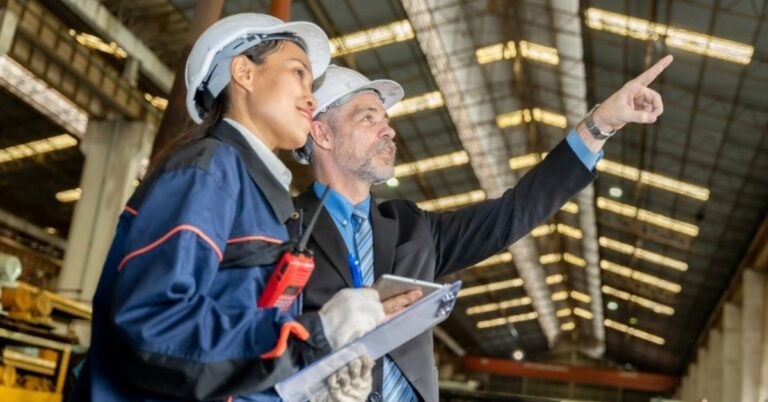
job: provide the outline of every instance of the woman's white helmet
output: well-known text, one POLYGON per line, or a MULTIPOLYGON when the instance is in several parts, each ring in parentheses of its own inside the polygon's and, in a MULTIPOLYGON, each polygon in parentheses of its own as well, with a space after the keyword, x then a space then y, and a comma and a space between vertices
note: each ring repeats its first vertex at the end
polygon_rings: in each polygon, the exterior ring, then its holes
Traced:
POLYGON ((197 123, 201 123, 210 105, 200 104, 214 100, 231 80, 229 67, 231 59, 251 47, 268 40, 281 39, 294 41, 306 51, 312 68, 313 79, 321 76, 325 71, 330 61, 330 48, 328 38, 324 31, 315 24, 308 22, 285 22, 269 15, 252 13, 242 13, 226 17, 213 24, 196 41, 188 57, 185 72, 185 81, 187 90, 186 105, 190 117, 197 123))

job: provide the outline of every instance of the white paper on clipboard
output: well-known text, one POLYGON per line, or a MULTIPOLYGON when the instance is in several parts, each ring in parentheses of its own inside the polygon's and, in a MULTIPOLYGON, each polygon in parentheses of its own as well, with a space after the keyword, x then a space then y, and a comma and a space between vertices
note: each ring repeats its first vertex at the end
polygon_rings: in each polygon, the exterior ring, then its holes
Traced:
POLYGON ((461 285, 461 281, 457 281, 451 284, 446 284, 440 289, 419 300, 400 314, 390 319, 341 349, 315 362, 277 384, 276 389, 281 398, 287 402, 304 402, 323 393, 325 388, 324 381, 327 377, 354 359, 366 354, 375 360, 381 357, 422 333, 430 329, 446 319, 452 311, 461 285))

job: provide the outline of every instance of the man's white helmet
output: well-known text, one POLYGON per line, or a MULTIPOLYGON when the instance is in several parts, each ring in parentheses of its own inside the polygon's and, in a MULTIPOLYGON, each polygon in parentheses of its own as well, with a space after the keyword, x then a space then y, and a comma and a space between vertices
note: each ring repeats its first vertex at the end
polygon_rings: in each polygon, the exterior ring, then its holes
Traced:
MULTIPOLYGON (((316 87, 313 93, 319 105, 314 112, 313 117, 325 111, 335 102, 350 94, 368 90, 376 92, 382 101, 385 109, 389 109, 404 97, 404 91, 401 85, 394 81, 383 79, 372 81, 360 73, 351 69, 334 65, 329 65, 323 77, 316 82, 316 87)), ((294 157, 300 164, 309 164, 311 155, 311 136, 309 136, 307 145, 294 151, 294 157)))
POLYGON ((313 79, 321 76, 325 71, 330 61, 330 48, 328 38, 324 31, 315 24, 308 22, 285 22, 269 15, 252 13, 242 13, 226 17, 213 24, 196 41, 188 57, 185 72, 185 80, 187 89, 186 104, 189 115, 197 124, 201 123, 210 105, 201 104, 202 102, 209 103, 219 95, 231 79, 229 66, 231 59, 246 50, 264 41, 278 39, 290 40, 300 45, 307 53, 312 69, 313 79))

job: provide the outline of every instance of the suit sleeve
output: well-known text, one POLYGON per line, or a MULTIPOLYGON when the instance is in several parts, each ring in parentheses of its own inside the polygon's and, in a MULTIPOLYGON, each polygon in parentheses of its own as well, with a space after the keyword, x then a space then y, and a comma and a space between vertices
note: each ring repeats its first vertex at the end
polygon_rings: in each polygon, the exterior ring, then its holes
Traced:
POLYGON ((220 305, 209 294, 237 209, 233 191, 203 169, 191 168, 166 173, 154 182, 135 218, 125 244, 125 256, 119 264, 112 307, 112 324, 115 329, 118 362, 127 379, 142 389, 176 398, 197 399, 225 398, 229 395, 253 393, 267 389, 298 368, 330 350, 324 336, 319 318, 316 314, 303 315, 296 322, 276 309, 258 309, 255 302, 251 308, 236 308, 220 305), (274 350, 285 328, 304 328, 310 333, 306 342, 283 334, 284 352, 277 357, 261 358, 274 350))
POLYGON ((530 232, 535 227, 550 217, 570 199, 595 179, 596 175, 585 167, 566 141, 562 141, 548 155, 544 160, 522 177, 514 187, 506 190, 500 198, 486 201, 452 212, 439 213, 422 212, 429 224, 436 248, 436 277, 441 277, 477 263, 499 252, 530 232))

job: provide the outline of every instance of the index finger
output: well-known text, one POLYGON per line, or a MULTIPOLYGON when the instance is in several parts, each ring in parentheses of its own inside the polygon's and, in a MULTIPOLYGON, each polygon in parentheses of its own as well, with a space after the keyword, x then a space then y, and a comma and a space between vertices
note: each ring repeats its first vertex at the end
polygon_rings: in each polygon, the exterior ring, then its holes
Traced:
POLYGON ((658 75, 666 69, 670 65, 673 60, 673 55, 667 55, 667 56, 658 61, 655 65, 650 68, 635 78, 636 81, 644 86, 647 86, 655 80, 658 75))

